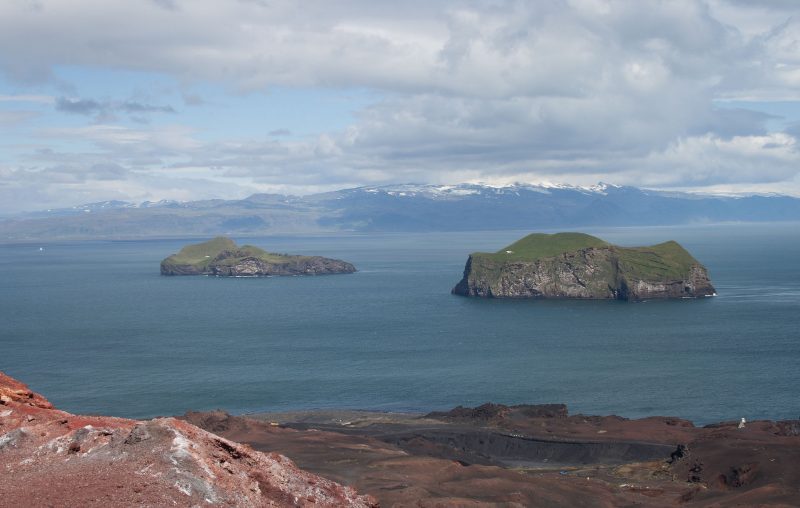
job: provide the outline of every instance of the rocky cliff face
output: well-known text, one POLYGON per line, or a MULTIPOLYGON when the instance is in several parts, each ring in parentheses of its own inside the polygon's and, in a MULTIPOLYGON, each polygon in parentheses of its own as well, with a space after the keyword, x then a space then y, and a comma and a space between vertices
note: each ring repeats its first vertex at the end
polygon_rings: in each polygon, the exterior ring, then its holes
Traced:
MULTIPOLYGON (((265 276, 288 275, 321 275, 345 273, 352 273, 356 271, 353 265, 344 261, 316 256, 311 257, 289 257, 285 263, 272 263, 253 257, 238 258, 233 265, 226 265, 218 262, 210 264, 206 272, 208 275, 223 276, 265 276)), ((223 257, 220 261, 227 259, 223 257)))
POLYGON ((75 415, 54 409, 45 398, 31 391, 23 384, 0 372, 0 506, 226 506, 249 507, 316 506, 335 507, 373 507, 377 504, 370 496, 358 496, 354 490, 300 469, 284 456, 274 453, 263 453, 203 430, 184 421, 168 418, 139 421, 119 418, 75 415))
POLYGON ((161 263, 161 275, 202 275, 225 276, 269 276, 292 275, 319 275, 353 273, 357 270, 352 264, 339 260, 316 256, 310 257, 298 257, 294 259, 290 257, 284 262, 269 262, 250 256, 236 257, 236 253, 225 252, 206 266, 202 267, 186 264, 176 264, 165 261, 161 263), (232 264, 225 263, 232 259, 236 259, 232 264))
POLYGON ((698 263, 694 263, 678 277, 673 276, 662 278, 638 274, 635 266, 630 266, 617 247, 593 247, 565 253, 552 257, 530 261, 521 260, 503 261, 494 256, 471 255, 467 262, 462 280, 451 290, 455 294, 469 296, 503 298, 562 298, 639 300, 657 298, 676 298, 710 296, 716 293, 704 267, 698 263))

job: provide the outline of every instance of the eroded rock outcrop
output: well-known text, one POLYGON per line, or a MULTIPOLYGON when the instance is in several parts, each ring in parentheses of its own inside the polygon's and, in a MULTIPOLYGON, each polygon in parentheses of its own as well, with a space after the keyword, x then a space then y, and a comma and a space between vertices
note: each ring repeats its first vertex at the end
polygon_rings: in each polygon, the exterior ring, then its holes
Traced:
POLYGON ((291 460, 279 454, 261 452, 203 430, 187 422, 173 418, 161 418, 145 421, 108 417, 74 415, 54 408, 45 398, 31 391, 24 384, 0 373, 0 506, 201 506, 274 507, 281 506, 373 507, 377 504, 370 496, 359 496, 353 489, 299 469, 291 460))
POLYGON ((578 233, 561 233, 552 235, 533 234, 495 253, 473 253, 467 261, 463 278, 451 292, 458 295, 500 298, 561 298, 639 300, 657 298, 690 298, 715 295, 715 290, 704 267, 676 242, 672 241, 648 247, 625 248, 613 245, 591 236, 578 233))

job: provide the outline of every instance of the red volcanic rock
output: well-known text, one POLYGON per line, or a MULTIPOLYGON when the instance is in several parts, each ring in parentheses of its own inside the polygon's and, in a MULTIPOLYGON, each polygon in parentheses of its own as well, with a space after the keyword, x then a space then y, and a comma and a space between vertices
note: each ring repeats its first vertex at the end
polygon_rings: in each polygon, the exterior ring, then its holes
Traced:
POLYGON ((33 392, 26 386, 0 372, 0 507, 73 506, 200 506, 275 507, 290 506, 373 507, 378 505, 370 496, 358 496, 354 490, 300 469, 286 457, 275 453, 265 453, 223 438, 181 420, 167 418, 139 421, 120 418, 73 415, 56 409, 43 397, 33 392))
POLYGON ((33 392, 24 384, 6 375, 0 371, 0 404, 6 405, 12 402, 16 402, 44 409, 52 409, 53 405, 42 396, 33 392))

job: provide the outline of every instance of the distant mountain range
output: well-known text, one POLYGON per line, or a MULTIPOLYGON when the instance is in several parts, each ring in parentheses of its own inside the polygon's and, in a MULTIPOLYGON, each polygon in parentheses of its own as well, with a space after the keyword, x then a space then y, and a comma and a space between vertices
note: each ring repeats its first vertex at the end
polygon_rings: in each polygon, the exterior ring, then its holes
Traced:
POLYGON ((353 188, 299 197, 273 194, 256 194, 241 200, 168 201, 136 203, 120 201, 106 201, 69 208, 30 213, 0 220, 0 242, 59 239, 140 238, 335 232, 450 231, 520 229, 527 230, 577 228, 584 226, 635 226, 744 221, 751 222, 800 220, 800 199, 781 195, 726 196, 654 191, 600 183, 590 187, 521 184, 499 187, 470 184, 448 185, 423 185, 409 184, 353 188))

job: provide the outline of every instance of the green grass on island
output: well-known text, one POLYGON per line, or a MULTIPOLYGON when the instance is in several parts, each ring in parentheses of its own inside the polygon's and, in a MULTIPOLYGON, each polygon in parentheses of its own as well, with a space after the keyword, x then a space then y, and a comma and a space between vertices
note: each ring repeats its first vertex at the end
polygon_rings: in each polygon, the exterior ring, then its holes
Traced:
POLYGON ((611 244, 599 238, 587 234, 574 232, 551 234, 536 233, 528 235, 494 253, 484 253, 478 252, 471 254, 476 264, 488 268, 487 264, 496 269, 508 262, 531 262, 556 257, 566 253, 592 248, 608 248, 617 255, 621 267, 625 272, 643 279, 656 280, 682 278, 698 261, 675 241, 668 241, 657 245, 640 247, 622 247, 611 244))
POLYGON ((307 259, 309 256, 300 256, 271 253, 251 245, 244 245, 240 247, 232 240, 226 237, 217 237, 208 241, 196 244, 189 245, 183 248, 176 254, 170 256, 163 261, 168 264, 179 265, 190 265, 199 268, 205 268, 213 261, 218 265, 231 266, 248 257, 256 258, 268 263, 278 264, 296 260, 307 259), (233 253, 221 259, 216 258, 225 251, 233 253))
POLYGON ((479 255, 490 257, 497 261, 507 261, 512 260, 531 261, 558 256, 563 253, 575 251, 592 247, 601 247, 610 246, 607 242, 587 234, 569 232, 565 233, 548 234, 538 233, 530 234, 493 254, 487 253, 475 253, 479 255))

